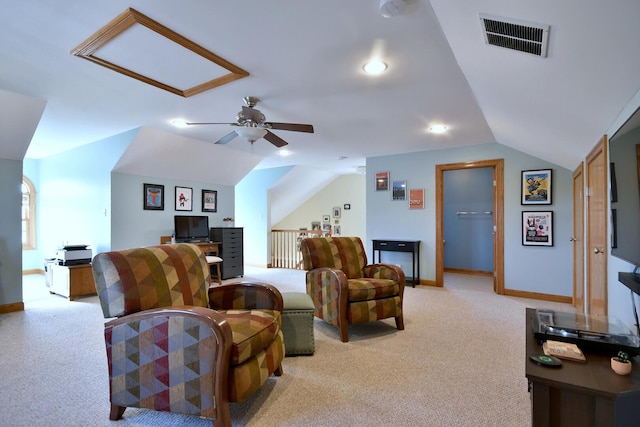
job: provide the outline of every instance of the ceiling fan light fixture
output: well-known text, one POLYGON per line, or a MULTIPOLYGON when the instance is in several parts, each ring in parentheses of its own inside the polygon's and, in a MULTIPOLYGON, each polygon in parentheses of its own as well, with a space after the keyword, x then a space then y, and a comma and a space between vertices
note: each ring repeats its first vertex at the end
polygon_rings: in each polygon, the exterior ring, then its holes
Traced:
POLYGON ((293 153, 289 150, 285 149, 279 149, 277 152, 278 155, 282 157, 286 157, 291 155, 293 153))
POLYGON ((263 137, 267 134, 267 130, 263 128, 257 127, 240 127, 234 131, 240 136, 251 143, 252 143, 263 137))
POLYGON ((406 6, 406 0, 380 0, 379 5, 379 10, 381 15, 386 18, 391 18, 400 15, 404 10, 406 6))
POLYGON ((363 69, 367 74, 376 75, 383 73, 387 68, 387 64, 384 62, 378 59, 374 59, 364 64, 363 69))

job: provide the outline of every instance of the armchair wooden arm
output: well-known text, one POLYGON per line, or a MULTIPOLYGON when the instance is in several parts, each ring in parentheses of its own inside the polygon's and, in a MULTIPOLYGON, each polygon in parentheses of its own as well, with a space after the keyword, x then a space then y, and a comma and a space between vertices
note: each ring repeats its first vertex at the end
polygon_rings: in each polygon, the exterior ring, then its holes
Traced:
POLYGON ((192 306, 175 306, 146 310, 128 315, 106 322, 104 330, 110 376, 111 409, 110 420, 117 420, 121 418, 126 407, 143 407, 163 411, 173 410, 161 396, 169 392, 168 384, 163 385, 158 369, 168 372, 184 372, 183 378, 193 378, 190 382, 190 387, 199 387, 201 403, 199 408, 183 408, 186 413, 215 419, 215 425, 230 426, 231 422, 228 401, 228 389, 229 363, 232 344, 232 331, 225 317, 211 309, 192 306), (145 390, 144 396, 129 393, 129 388, 143 386, 145 390), (188 329, 190 340, 171 340, 172 336, 185 334, 188 329), (136 359, 139 373, 130 378, 131 364, 136 359), (167 336, 158 340, 157 336, 167 336))

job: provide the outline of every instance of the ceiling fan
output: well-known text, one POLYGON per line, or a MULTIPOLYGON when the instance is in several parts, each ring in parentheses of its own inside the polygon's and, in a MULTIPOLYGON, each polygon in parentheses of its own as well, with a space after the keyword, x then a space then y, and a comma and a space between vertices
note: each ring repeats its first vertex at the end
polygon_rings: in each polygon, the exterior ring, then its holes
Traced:
POLYGON ((302 124, 269 122, 265 121, 265 116, 258 110, 254 108, 259 100, 257 97, 246 96, 242 99, 246 105, 242 107, 242 111, 238 113, 235 123, 192 122, 185 123, 188 125, 206 125, 225 124, 237 127, 238 128, 219 139, 215 144, 225 144, 237 137, 241 136, 252 144, 262 137, 277 147, 282 147, 289 144, 284 140, 270 131, 271 129, 313 133, 314 131, 313 126, 309 124, 302 124))

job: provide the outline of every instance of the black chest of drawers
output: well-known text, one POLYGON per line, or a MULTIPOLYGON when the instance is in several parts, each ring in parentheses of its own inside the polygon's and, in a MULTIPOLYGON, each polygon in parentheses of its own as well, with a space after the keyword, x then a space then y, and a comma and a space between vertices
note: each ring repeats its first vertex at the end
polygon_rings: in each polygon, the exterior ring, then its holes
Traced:
POLYGON ((210 240, 214 242, 219 242, 219 255, 223 260, 221 267, 221 271, 222 279, 227 279, 244 275, 243 240, 243 228, 237 227, 210 228, 210 240))

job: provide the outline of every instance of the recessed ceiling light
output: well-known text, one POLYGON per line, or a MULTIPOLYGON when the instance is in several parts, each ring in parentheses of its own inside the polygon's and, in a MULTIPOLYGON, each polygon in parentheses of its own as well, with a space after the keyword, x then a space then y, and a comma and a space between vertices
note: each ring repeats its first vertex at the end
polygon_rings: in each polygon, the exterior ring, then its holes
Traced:
POLYGON ((381 60, 375 59, 368 62, 363 66, 363 69, 366 73, 374 75, 383 73, 387 68, 387 64, 381 60))
POLYGON ((187 121, 188 120, 182 119, 173 119, 169 122, 174 126, 180 128, 184 128, 188 126, 187 121))
POLYGON ((429 127, 429 132, 438 134, 446 132, 447 128, 447 126, 442 124, 439 124, 429 127))
POLYGON ((277 154, 283 157, 285 157, 290 155, 293 153, 290 151, 285 149, 281 149, 277 151, 277 154))

